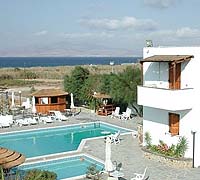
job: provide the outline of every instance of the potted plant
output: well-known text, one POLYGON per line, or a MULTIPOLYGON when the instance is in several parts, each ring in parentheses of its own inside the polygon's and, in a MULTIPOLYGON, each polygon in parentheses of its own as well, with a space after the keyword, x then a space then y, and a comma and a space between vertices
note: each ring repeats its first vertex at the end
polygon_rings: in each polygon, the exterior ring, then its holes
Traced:
POLYGON ((99 180, 100 178, 100 173, 99 175, 100 171, 96 168, 96 164, 91 164, 88 168, 87 166, 86 178, 94 180, 99 180))

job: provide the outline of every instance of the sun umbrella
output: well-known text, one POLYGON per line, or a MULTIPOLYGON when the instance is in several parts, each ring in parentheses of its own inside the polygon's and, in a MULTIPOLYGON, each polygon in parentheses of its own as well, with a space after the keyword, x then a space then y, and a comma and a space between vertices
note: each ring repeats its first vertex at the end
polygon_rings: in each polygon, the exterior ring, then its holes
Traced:
POLYGON ((25 104, 25 109, 29 109, 31 107, 30 100, 28 97, 25 104))
POLYGON ((3 169, 9 169, 13 167, 17 166, 25 162, 25 156, 18 152, 10 150, 9 149, 0 147, 0 167, 1 165, 3 169))
POLYGON ((32 113, 34 113, 34 115, 37 111, 35 105, 35 97, 33 95, 32 100, 32 113))
POLYGON ((72 92, 71 94, 71 102, 70 107, 71 109, 75 107, 74 105, 73 94, 72 92))
POLYGON ((114 171, 115 170, 113 164, 111 160, 111 140, 108 136, 106 139, 106 143, 105 156, 105 171, 110 172, 114 171))
POLYGON ((12 102, 11 103, 11 107, 15 107, 14 96, 14 92, 12 90, 12 94, 11 98, 12 102))

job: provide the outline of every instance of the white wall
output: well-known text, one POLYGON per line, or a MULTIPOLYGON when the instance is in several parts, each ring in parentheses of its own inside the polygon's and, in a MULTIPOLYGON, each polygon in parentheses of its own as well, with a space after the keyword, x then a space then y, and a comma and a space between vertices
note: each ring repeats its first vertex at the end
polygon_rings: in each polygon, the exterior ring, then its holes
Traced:
MULTIPOLYGON (((196 134, 195 153, 195 167, 200 166, 200 123, 200 79, 199 81, 200 73, 200 47, 149 47, 143 49, 143 58, 149 57, 155 55, 193 55, 194 57, 188 62, 182 63, 181 68, 182 69, 181 76, 181 88, 194 88, 194 92, 191 96, 194 100, 192 110, 178 111, 173 112, 181 115, 180 126, 180 136, 185 136, 188 141, 188 145, 189 149, 187 151, 185 157, 192 157, 192 150, 193 142, 192 144, 193 137, 190 131, 194 129, 198 132, 196 134)), ((153 139, 153 143, 157 144, 160 139, 170 144, 177 141, 179 136, 173 137, 168 133, 167 133, 169 129, 168 124, 168 111, 149 107, 144 107, 143 111, 144 115, 143 130, 144 132, 149 131, 153 139)), ((145 80, 144 84, 148 84, 151 80, 150 77, 154 78, 155 74, 149 75, 146 78, 145 75, 152 63, 143 63, 144 71, 143 69, 144 77, 144 81, 145 80)), ((159 68, 155 66, 156 72, 159 68)), ((182 103, 188 103, 184 101, 184 97, 182 103)), ((163 72, 163 76, 165 75, 163 72)), ((161 78, 165 79, 164 77, 161 78)), ((167 73, 167 71, 164 72, 167 73)))
POLYGON ((170 147, 173 143, 175 145, 177 144, 180 137, 185 136, 187 139, 189 148, 185 155, 187 157, 192 157, 192 148, 191 150, 192 144, 192 136, 191 131, 192 127, 192 122, 187 120, 191 118, 191 110, 189 110, 174 112, 180 115, 180 128, 179 135, 175 136, 171 136, 169 132, 169 114, 168 116, 169 111, 157 109, 155 108, 144 107, 144 111, 143 118, 144 119, 143 124, 143 132, 149 132, 152 138, 152 144, 156 144, 155 145, 159 144, 159 140, 161 140, 168 144, 170 147))
POLYGON ((137 89, 137 101, 138 99, 137 103, 140 105, 161 109, 175 111, 188 109, 192 109, 194 106, 194 98, 193 100, 194 89, 186 89, 174 90, 159 88, 142 86, 138 86, 137 89), (187 103, 182 103, 185 102, 187 103))

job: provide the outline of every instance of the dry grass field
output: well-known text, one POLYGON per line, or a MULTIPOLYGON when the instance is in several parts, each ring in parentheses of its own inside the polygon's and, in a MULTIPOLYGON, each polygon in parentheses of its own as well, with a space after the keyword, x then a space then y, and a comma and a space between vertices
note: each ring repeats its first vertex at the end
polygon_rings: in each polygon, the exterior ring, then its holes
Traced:
MULTIPOLYGON (((33 89, 36 90, 47 88, 63 88, 63 80, 65 75, 70 75, 72 70, 76 67, 74 66, 58 66, 56 67, 41 67, 19 68, 1 68, 0 73, 0 87, 5 88, 12 89, 16 91, 21 91, 25 93, 26 94, 30 93, 33 89)), ((123 71, 129 66, 138 66, 138 64, 126 64, 122 65, 115 65, 111 67, 112 66, 106 65, 85 65, 81 67, 87 68, 90 72, 92 74, 109 74, 113 71, 114 73, 118 73, 123 71)))
MULTIPOLYGON (((32 73, 36 74, 37 78, 35 79, 53 79, 62 80, 65 75, 70 75, 71 71, 76 67, 74 66, 58 66, 54 67, 39 67, 21 68, 1 68, 0 75, 0 77, 4 75, 8 75, 16 79, 18 79, 22 78, 24 74, 28 73, 32 73)), ((122 72, 127 66, 134 66, 134 64, 126 64, 122 65, 115 65, 112 67, 108 65, 85 65, 81 67, 87 68, 90 72, 92 74, 108 74, 112 72, 112 68, 113 68, 113 72, 116 73, 122 72)))

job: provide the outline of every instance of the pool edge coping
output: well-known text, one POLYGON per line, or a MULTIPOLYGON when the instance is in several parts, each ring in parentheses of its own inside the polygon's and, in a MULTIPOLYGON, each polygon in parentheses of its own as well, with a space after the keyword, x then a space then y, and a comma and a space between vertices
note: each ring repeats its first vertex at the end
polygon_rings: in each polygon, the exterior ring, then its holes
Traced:
MULTIPOLYGON (((71 154, 80 153, 81 153, 87 141, 92 140, 98 139, 102 139, 106 137, 107 135, 104 136, 100 136, 98 137, 88 138, 82 139, 76 150, 64 152, 50 154, 46 155, 31 157, 26 159, 25 164, 26 162, 28 163, 29 161, 36 162, 40 161, 41 159, 45 160, 58 158, 60 158, 55 156, 67 156, 71 154)), ((137 132, 138 131, 127 128, 116 125, 111 124, 111 123, 104 122, 99 120, 100 121, 88 122, 81 123, 75 124, 71 124, 58 126, 52 127, 44 127, 36 129, 30 129, 19 131, 20 130, 10 132, 6 132, 0 133, 0 135, 3 134, 9 134, 21 132, 25 132, 41 130, 46 130, 47 128, 49 129, 62 128, 66 127, 82 125, 89 124, 99 123, 110 126, 121 129, 123 129, 130 132, 125 132, 120 134, 122 135, 131 134, 136 134, 137 132)))
MULTIPOLYGON (((18 167, 23 166, 30 165, 34 164, 32 165, 39 163, 48 162, 58 160, 70 158, 80 156, 86 156, 86 157, 94 160, 104 165, 106 163, 103 160, 96 157, 87 153, 79 153, 81 154, 76 154, 63 157, 56 158, 50 159, 44 159, 39 161, 31 162, 27 162, 26 164, 26 162, 22 165, 21 165, 18 167)), ((62 179, 59 180, 75 180, 80 179, 86 177, 86 174, 82 175, 66 178, 62 179)))

